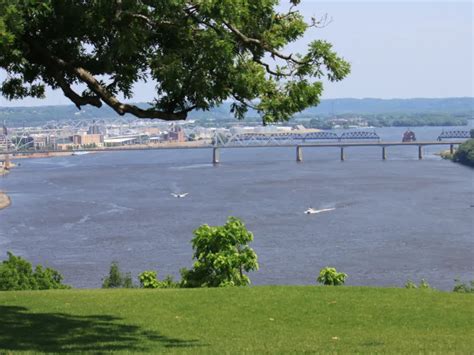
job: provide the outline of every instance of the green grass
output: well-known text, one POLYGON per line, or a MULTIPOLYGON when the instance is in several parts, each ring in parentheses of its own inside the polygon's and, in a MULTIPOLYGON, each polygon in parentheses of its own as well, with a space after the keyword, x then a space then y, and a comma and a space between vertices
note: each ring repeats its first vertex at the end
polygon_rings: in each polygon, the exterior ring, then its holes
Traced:
POLYGON ((136 352, 239 353, 291 352, 372 353, 378 352, 405 353, 434 352, 444 354, 448 352, 469 353, 474 352, 474 295, 425 290, 349 287, 282 287, 263 287, 214 289, 114 290, 75 290, 0 292, 0 353, 21 351, 34 352, 96 352, 113 351, 136 352))

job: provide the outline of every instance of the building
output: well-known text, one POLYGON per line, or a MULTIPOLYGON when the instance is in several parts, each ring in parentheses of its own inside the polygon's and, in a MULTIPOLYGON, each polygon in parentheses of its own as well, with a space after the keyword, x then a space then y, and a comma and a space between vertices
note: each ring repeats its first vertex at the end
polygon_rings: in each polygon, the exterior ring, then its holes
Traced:
POLYGON ((0 150, 7 150, 9 145, 7 135, 3 134, 0 134, 0 150))
POLYGON ((94 121, 93 123, 88 129, 87 134, 91 135, 102 134, 99 124, 98 126, 94 121))
POLYGON ((165 136, 165 140, 175 142, 184 142, 186 141, 185 134, 184 130, 179 126, 173 125, 170 130, 165 136))
POLYGON ((84 134, 80 135, 76 134, 76 135, 72 136, 72 141, 73 145, 81 146, 92 145, 100 146, 104 143, 104 139, 103 135, 99 134, 84 134))

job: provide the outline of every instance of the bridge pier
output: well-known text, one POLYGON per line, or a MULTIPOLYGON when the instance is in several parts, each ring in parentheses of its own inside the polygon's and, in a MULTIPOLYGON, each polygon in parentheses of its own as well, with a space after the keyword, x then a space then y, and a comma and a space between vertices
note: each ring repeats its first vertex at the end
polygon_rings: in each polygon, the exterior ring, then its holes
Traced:
POLYGON ((418 159, 421 160, 423 159, 423 149, 422 145, 419 145, 418 148, 418 159))
POLYGON ((296 161, 298 162, 302 162, 303 160, 302 148, 301 146, 297 146, 296 153, 296 161))
POLYGON ((344 147, 341 147, 340 150, 340 160, 343 161, 345 160, 344 147))
POLYGON ((213 164, 217 164, 220 163, 220 152, 219 148, 214 147, 213 150, 213 164))
POLYGON ((8 153, 4 155, 4 168, 7 170, 11 169, 10 168, 10 153, 9 155, 8 153))
POLYGON ((382 148, 382 159, 385 160, 387 159, 386 151, 386 147, 384 145, 382 148))
POLYGON ((452 143, 450 146, 450 153, 451 155, 454 154, 454 146, 452 143))

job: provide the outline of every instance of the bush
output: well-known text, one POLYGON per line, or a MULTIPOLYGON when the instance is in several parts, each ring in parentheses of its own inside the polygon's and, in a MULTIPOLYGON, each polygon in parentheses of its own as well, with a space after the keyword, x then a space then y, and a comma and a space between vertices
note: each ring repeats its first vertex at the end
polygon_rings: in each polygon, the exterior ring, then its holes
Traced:
POLYGON ((257 255, 247 244, 253 240, 253 234, 247 230, 244 224, 240 219, 230 216, 224 226, 215 226, 203 225, 194 231, 195 236, 192 240, 192 244, 194 252, 193 258, 196 260, 191 270, 181 269, 182 281, 182 287, 213 287, 236 286, 244 286, 250 284, 250 279, 243 273, 258 269, 257 255))
POLYGON ((461 283, 461 281, 457 279, 455 281, 456 283, 453 289, 453 292, 464 293, 474 293, 474 280, 472 281, 470 281, 470 285, 464 284, 466 283, 461 283))
POLYGON ((336 268, 330 267, 326 267, 322 269, 321 270, 316 282, 318 282, 324 285, 338 286, 344 284, 347 277, 347 274, 341 272, 337 272, 336 268))
POLYGON ((158 288, 159 286, 159 282, 157 276, 157 272, 151 271, 145 271, 140 274, 139 273, 139 278, 140 284, 142 288, 158 288))
POLYGON ((431 287, 428 282, 424 279, 421 279, 419 285, 415 285, 417 284, 410 280, 406 281, 405 288, 410 289, 431 289, 431 287))
POLYGON ((159 281, 157 274, 157 272, 153 271, 143 271, 139 276, 140 286, 143 288, 175 288, 179 287, 179 283, 175 282, 171 275, 167 275, 163 281, 159 281))
POLYGON ((133 282, 130 273, 122 274, 119 268, 118 262, 113 261, 111 265, 108 276, 103 279, 102 288, 133 288, 133 282))
POLYGON ((34 290, 57 289, 65 289, 71 287, 63 284, 62 283, 63 276, 57 271, 51 268, 44 268, 40 265, 37 265, 33 272, 32 264, 20 257, 14 256, 12 253, 8 252, 8 259, 4 261, 0 264, 0 291, 15 290, 34 290))

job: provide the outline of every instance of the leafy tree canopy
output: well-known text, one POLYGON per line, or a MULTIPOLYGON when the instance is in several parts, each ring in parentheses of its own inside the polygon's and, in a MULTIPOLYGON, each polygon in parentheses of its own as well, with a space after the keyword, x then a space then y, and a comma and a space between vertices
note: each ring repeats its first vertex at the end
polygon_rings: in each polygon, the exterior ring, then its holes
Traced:
POLYGON ((261 114, 264 123, 287 120, 295 113, 318 104, 323 88, 321 80, 339 81, 349 74, 350 65, 333 51, 330 43, 320 40, 310 42, 305 53, 285 53, 285 46, 301 37, 309 27, 324 25, 321 21, 306 22, 296 8, 300 0, 291 0, 288 12, 280 13, 276 10, 278 0, 26 0, 0 0, 0 67, 7 71, 8 77, 1 85, 1 92, 7 99, 19 99, 30 96, 40 98, 44 96, 45 85, 55 89, 59 88, 79 108, 85 105, 100 106, 105 103, 121 115, 129 113, 141 118, 155 118, 165 120, 184 120, 190 110, 207 110, 229 99, 234 100, 231 110, 237 118, 242 119, 249 108, 254 108, 261 114), (153 80, 156 84, 156 97, 147 109, 121 102, 118 97, 132 98, 134 83, 143 80, 153 80), (79 93, 74 88, 73 84, 85 84, 88 89, 79 93))
POLYGON ((69 288, 69 286, 63 284, 62 281, 63 277, 59 272, 51 268, 44 268, 40 265, 37 265, 33 271, 32 265, 28 261, 9 252, 8 253, 8 259, 0 263, 0 291, 17 290, 34 290, 57 289, 62 289, 69 288))
POLYGON ((234 217, 229 217, 225 226, 215 226, 203 225, 194 231, 195 236, 192 241, 195 262, 191 270, 181 269, 183 287, 213 287, 236 286, 244 286, 250 284, 250 279, 243 273, 258 269, 257 256, 255 252, 247 244, 253 240, 253 234, 247 230, 242 221, 234 217))

